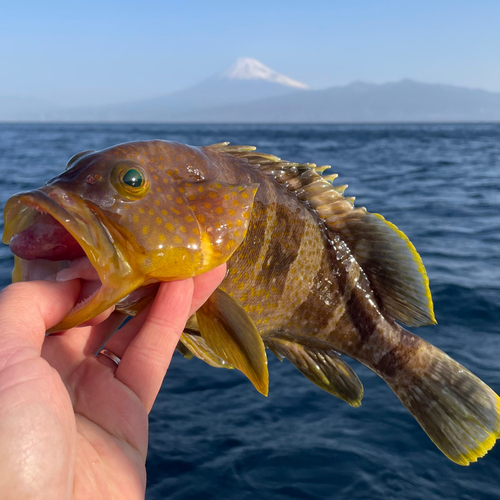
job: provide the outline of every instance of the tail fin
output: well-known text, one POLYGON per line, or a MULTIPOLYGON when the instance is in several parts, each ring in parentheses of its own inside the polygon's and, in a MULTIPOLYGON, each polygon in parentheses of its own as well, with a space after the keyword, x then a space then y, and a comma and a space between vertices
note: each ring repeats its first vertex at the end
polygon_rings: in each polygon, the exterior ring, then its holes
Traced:
POLYGON ((386 381, 404 405, 412 414, 439 449, 450 459, 460 465, 468 465, 484 455, 492 448, 500 434, 500 398, 493 390, 474 375, 439 349, 426 343, 427 349, 418 350, 427 360, 422 359, 419 369, 405 365, 392 377, 387 377, 386 381))

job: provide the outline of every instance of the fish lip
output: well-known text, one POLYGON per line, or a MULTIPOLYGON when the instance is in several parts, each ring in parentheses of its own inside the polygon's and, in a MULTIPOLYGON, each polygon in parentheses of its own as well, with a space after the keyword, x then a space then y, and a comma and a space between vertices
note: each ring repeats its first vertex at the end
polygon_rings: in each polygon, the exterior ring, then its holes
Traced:
POLYGON ((96 270, 103 285, 112 288, 117 288, 125 276, 132 272, 131 268, 116 247, 110 234, 106 227, 96 216, 83 200, 75 197, 56 186, 49 186, 35 190, 24 192, 15 195, 8 200, 4 210, 5 228, 2 242, 9 244, 12 237, 30 225, 37 213, 48 213, 55 219, 74 237, 85 253, 96 270))
MULTIPOLYGON (((31 225, 39 213, 47 213, 54 217, 75 239, 80 245, 99 275, 101 286, 89 297, 76 304, 66 317, 48 331, 50 333, 64 331, 84 323, 112 306, 141 285, 144 279, 134 271, 121 251, 118 244, 113 239, 112 234, 91 208, 81 199, 56 186, 47 186, 36 190, 19 193, 8 200, 4 210, 5 228, 2 242, 9 244, 13 236, 31 225)), ((22 267, 24 259, 17 259, 22 267)))

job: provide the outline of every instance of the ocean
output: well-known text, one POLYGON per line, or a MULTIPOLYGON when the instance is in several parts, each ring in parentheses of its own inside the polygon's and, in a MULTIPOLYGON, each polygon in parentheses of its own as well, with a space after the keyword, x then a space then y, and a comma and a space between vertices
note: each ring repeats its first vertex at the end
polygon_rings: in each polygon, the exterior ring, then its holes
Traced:
MULTIPOLYGON (((257 146, 261 150, 289 160, 331 165, 341 184, 349 183, 348 196, 356 196, 356 204, 385 216, 407 234, 421 255, 428 272, 438 325, 412 330, 448 353, 500 393, 500 124, 284 125, 8 124, 0 124, 1 207, 13 193, 37 187, 65 168, 68 158, 81 150, 100 149, 130 140, 167 139, 200 146, 223 141, 257 146)), ((239 372, 214 369, 196 359, 188 361, 176 354, 150 417, 150 445, 147 463, 149 500, 171 499, 182 500, 278 500, 285 499, 386 500, 481 500, 500 499, 500 444, 478 462, 466 467, 457 466, 440 453, 382 380, 355 361, 351 363, 366 388, 362 406, 356 409, 324 392, 305 379, 290 363, 278 361, 269 351, 270 397, 262 397, 239 372)), ((0 287, 9 284, 13 260, 7 246, 0 247, 0 287)))

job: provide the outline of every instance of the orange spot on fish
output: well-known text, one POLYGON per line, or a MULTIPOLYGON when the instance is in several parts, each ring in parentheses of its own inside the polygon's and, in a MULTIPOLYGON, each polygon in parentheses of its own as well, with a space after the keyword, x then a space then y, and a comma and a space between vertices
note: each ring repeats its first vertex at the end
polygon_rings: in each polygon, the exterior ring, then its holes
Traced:
POLYGON ((165 228, 170 232, 173 232, 174 231, 174 227, 170 222, 165 224, 165 228))
POLYGON ((218 207, 215 209, 216 213, 221 214, 223 213, 223 211, 222 207, 218 207))

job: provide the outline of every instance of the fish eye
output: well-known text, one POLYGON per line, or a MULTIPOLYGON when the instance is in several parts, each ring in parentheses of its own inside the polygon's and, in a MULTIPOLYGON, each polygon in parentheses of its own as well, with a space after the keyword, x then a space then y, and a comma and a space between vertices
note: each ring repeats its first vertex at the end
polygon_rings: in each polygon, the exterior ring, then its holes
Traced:
POLYGON ((147 175, 142 168, 131 162, 120 162, 115 165, 111 173, 111 182, 120 195, 131 200, 138 200, 145 196, 149 189, 149 181, 147 175))
POLYGON ((144 178, 140 172, 134 168, 132 168, 127 171, 123 176, 123 182, 128 185, 134 188, 139 188, 143 185, 144 181, 144 178))

